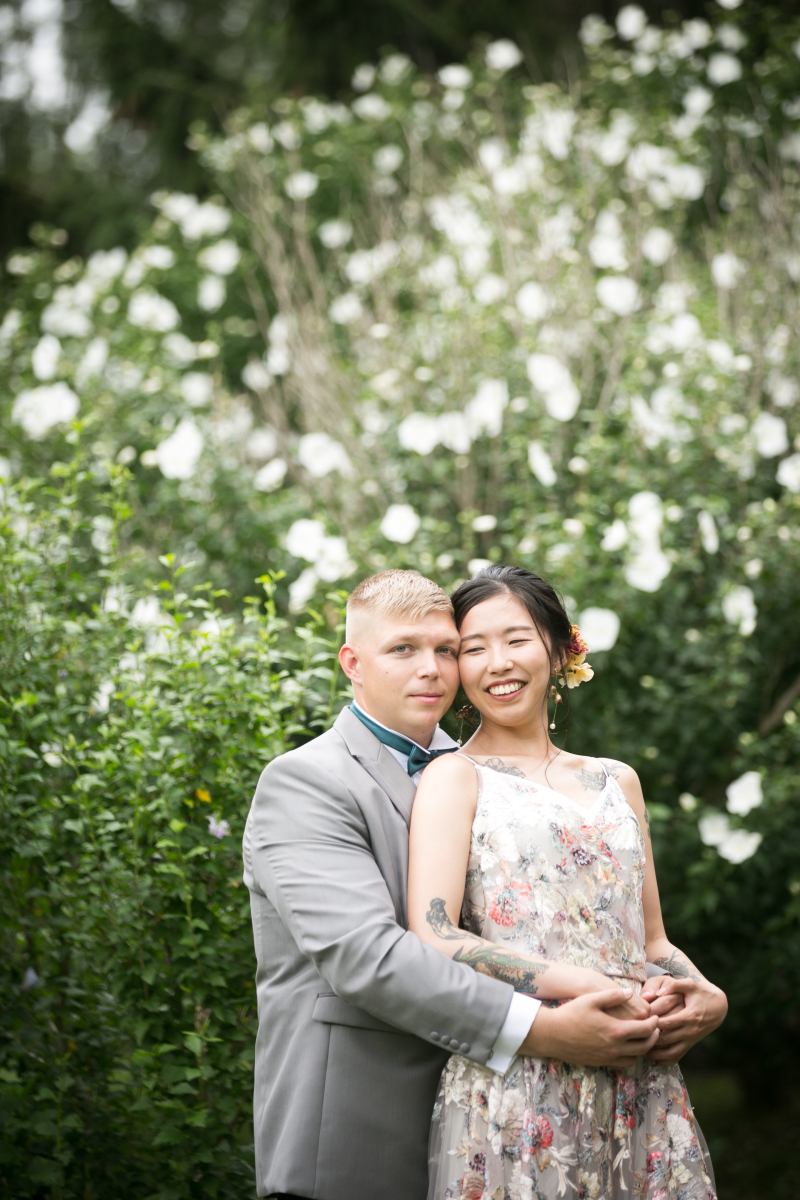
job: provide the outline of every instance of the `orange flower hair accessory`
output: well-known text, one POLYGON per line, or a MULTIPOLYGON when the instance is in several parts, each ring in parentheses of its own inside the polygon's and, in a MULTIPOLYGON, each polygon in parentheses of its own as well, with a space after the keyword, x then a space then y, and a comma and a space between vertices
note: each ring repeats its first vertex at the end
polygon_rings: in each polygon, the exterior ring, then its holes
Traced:
POLYGON ((581 636, 578 625, 571 625, 571 638, 568 648, 566 661, 559 674, 559 684, 572 689, 593 678, 594 672, 590 665, 585 661, 589 648, 581 636))

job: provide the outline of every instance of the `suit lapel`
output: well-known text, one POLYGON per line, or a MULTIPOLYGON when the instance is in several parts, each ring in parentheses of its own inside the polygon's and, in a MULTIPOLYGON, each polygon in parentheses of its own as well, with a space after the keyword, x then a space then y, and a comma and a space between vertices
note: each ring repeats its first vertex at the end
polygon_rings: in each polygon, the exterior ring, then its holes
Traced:
POLYGON ((383 744, 349 709, 344 708, 333 726, 343 739, 349 751, 388 796, 408 826, 416 789, 412 780, 383 744))

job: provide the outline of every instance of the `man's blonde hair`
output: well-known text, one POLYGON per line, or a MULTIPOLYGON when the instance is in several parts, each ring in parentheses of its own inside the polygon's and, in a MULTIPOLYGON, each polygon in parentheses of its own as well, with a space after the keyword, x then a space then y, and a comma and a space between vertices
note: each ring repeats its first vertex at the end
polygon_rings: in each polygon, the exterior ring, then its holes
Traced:
POLYGON ((431 612, 443 612, 453 615, 453 605, 446 593, 433 581, 413 571, 393 569, 372 576, 359 583, 349 597, 346 606, 346 641, 350 641, 358 615, 362 613, 372 613, 384 616, 402 616, 415 621, 421 620, 431 612))

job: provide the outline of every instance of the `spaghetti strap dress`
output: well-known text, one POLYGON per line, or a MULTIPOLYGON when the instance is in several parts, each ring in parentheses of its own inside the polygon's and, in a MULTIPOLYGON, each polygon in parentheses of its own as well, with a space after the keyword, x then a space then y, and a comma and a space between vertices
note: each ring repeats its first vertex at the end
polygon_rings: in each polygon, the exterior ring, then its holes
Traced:
MULTIPOLYGON (((444 1069, 432 1120, 428 1200, 710 1200, 717 1200, 712 1168, 679 1067, 639 1059, 632 1070, 597 1068, 518 1056, 504 1076, 455 1054, 444 1069)), ((604 769, 605 785, 590 808, 529 780, 475 762, 479 783, 462 917, 463 927, 492 942, 605 973, 611 982, 640 991, 646 977, 642 888, 645 870, 645 844, 638 821, 615 779, 604 769)))

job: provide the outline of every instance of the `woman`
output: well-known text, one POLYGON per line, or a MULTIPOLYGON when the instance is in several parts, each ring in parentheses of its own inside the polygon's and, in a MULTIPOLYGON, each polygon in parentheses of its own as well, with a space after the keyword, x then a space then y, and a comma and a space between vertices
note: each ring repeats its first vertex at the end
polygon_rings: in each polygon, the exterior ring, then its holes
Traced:
MULTIPOLYGON (((662 920, 645 807, 638 778, 624 763, 560 751, 549 738, 559 689, 591 678, 585 648, 552 587, 532 572, 493 565, 459 587, 452 598, 461 638, 459 665, 464 689, 482 724, 461 752, 441 757, 425 770, 414 804, 410 844, 409 925, 420 938, 443 953, 512 982, 517 989, 554 1002, 620 984, 622 1016, 626 997, 643 989, 646 959, 664 966, 674 977, 703 980, 694 965, 667 940, 662 920)), ((429 1200, 549 1200, 558 1196, 635 1200, 715 1200, 710 1161, 703 1149, 673 1047, 659 1050, 657 1041, 648 1058, 625 1070, 583 1067, 518 1057, 504 1077, 455 1055, 445 1069, 433 1121, 429 1200)), ((705 1033, 725 1019, 725 995, 706 982, 705 1033)))

